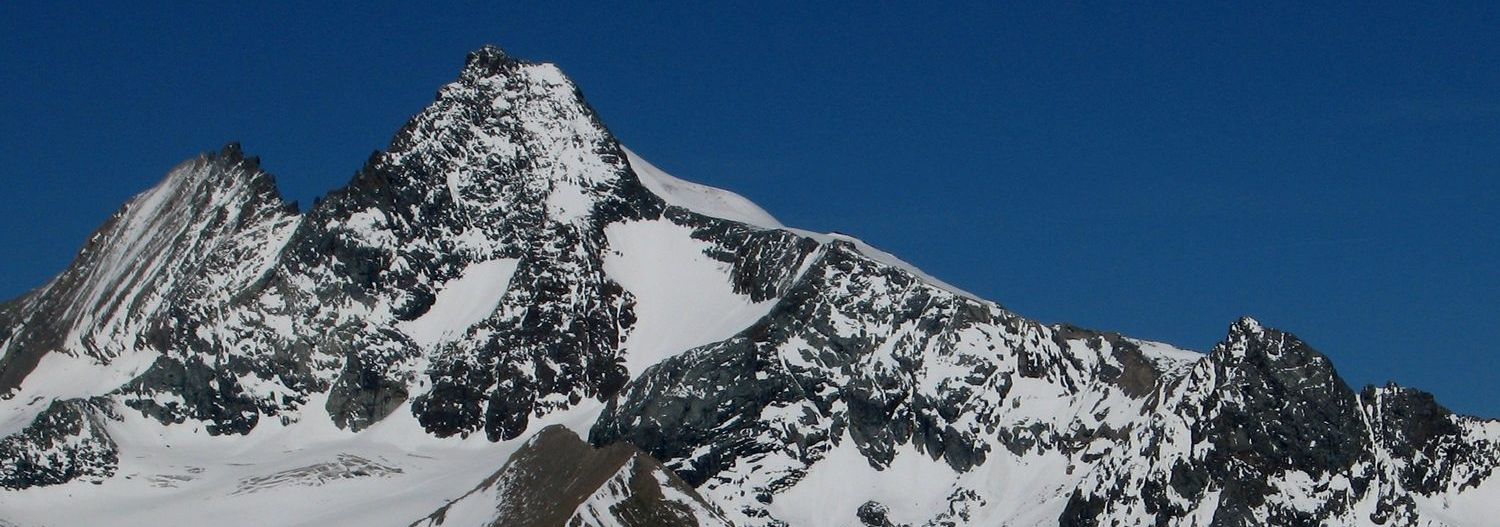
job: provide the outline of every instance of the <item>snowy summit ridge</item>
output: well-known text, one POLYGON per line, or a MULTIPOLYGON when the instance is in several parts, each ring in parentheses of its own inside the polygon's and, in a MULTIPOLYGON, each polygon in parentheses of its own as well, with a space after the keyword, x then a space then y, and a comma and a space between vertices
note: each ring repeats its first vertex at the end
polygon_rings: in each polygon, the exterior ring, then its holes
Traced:
POLYGON ((283 201, 271 176, 234 144, 181 165, 106 221, 59 277, 0 308, 0 525, 249 524, 907 526, 970 525, 1486 525, 1500 496, 1500 423, 1452 414, 1423 392, 1397 386, 1350 388, 1327 359, 1301 340, 1248 318, 1233 322, 1224 341, 1206 354, 1074 326, 1041 324, 950 286, 856 239, 789 229, 742 196, 672 177, 618 143, 562 70, 485 47, 344 186, 303 212, 283 201))

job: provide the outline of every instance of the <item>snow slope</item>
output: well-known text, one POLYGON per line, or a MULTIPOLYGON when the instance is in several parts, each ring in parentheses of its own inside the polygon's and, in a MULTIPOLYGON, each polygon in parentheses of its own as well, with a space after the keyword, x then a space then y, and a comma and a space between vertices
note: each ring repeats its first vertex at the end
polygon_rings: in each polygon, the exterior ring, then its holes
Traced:
MULTIPOLYGON (((104 485, 76 484, 36 488, 22 493, 0 491, 0 518, 18 525, 148 527, 167 525, 271 525, 294 526, 359 525, 404 525, 425 515, 468 490, 497 469, 526 441, 522 439, 492 443, 477 435, 465 440, 436 441, 409 417, 389 419, 357 434, 338 429, 324 414, 287 426, 262 426, 246 436, 212 436, 187 426, 167 426, 128 412, 124 420, 109 427, 124 453, 118 474, 104 485)), ((558 423, 583 432, 599 410, 597 403, 554 414, 537 423, 541 427, 558 423)))
POLYGON ((500 258, 471 264, 458 277, 444 284, 426 313, 416 319, 399 325, 404 332, 425 347, 431 348, 459 337, 470 328, 492 315, 496 310, 519 263, 517 259, 500 258))
POLYGON ((612 250, 604 262, 604 270, 634 296, 637 321, 622 345, 627 367, 632 376, 676 353, 729 338, 763 316, 774 301, 753 302, 749 296, 734 292, 731 283, 731 265, 707 257, 708 244, 691 237, 692 229, 661 220, 612 224, 605 230, 612 250))
POLYGON ((766 228, 782 228, 781 223, 757 205, 747 199, 732 192, 676 178, 653 165, 628 148, 622 147, 632 168, 642 183, 651 191, 671 204, 683 207, 708 216, 726 219, 766 228))

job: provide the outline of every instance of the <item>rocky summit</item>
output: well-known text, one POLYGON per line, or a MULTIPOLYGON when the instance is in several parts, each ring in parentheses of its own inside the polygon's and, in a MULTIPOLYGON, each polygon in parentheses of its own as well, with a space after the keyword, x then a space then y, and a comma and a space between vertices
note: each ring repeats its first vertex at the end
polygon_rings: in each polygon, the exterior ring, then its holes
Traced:
POLYGON ((1500 506, 1500 422, 1454 415, 1425 393, 1400 386, 1351 388, 1312 345, 1247 317, 1231 323, 1224 341, 1205 353, 1074 326, 1042 324, 944 283, 854 238, 791 229, 739 195, 674 178, 620 144, 562 71, 487 47, 471 53, 460 73, 346 184, 304 211, 285 202, 257 159, 233 144, 182 163, 155 187, 131 199, 86 242, 69 269, 0 309, 0 525, 378 525, 1023 526, 1494 525, 1500 506))

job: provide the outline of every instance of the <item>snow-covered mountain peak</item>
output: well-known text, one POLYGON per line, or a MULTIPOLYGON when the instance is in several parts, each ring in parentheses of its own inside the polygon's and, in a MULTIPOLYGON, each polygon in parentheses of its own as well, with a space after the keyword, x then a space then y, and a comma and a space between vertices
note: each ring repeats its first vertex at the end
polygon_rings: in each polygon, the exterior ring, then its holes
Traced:
POLYGON ((183 296, 242 286, 257 278, 271 262, 298 217, 294 208, 283 200, 272 177, 261 169, 256 158, 245 156, 238 145, 231 143, 218 152, 206 153, 175 167, 158 185, 132 198, 88 239, 69 269, 45 286, 15 301, 27 313, 10 337, 0 342, 0 392, 14 389, 45 355, 56 353, 108 363, 120 357, 138 354, 147 343, 146 334, 151 328, 150 320, 183 296), (208 279, 197 275, 205 264, 223 261, 227 266, 223 275, 208 279))
MULTIPOLYGON (((555 93, 559 99, 575 98, 578 96, 576 87, 556 64, 544 62, 535 62, 514 57, 510 55, 497 46, 487 45, 468 54, 464 66, 459 74, 457 83, 474 85, 505 90, 516 90, 519 85, 530 85, 531 89, 546 90, 565 90, 555 93)), ((504 97, 503 92, 495 92, 496 97, 504 97)))
POLYGON ((1290 333, 1263 326, 1256 320, 1247 316, 1239 319, 1232 324, 1225 339, 1214 347, 1210 355, 1219 358, 1226 363, 1251 363, 1263 365, 1270 368, 1299 367, 1307 365, 1323 368, 1332 374, 1332 369, 1327 358, 1290 333))
POLYGON ((1249 316, 1240 316, 1230 327, 1224 345, 1229 348, 1234 348, 1243 346, 1245 342, 1258 339, 1263 338, 1268 330, 1257 320, 1249 316))
POLYGON ((1259 333, 1264 330, 1264 326, 1257 320, 1249 316, 1242 316, 1233 323, 1231 330, 1231 334, 1254 334, 1259 333))
POLYGON ((500 71, 520 65, 536 64, 534 63, 511 55, 502 48, 493 44, 487 44, 467 54, 464 69, 465 75, 486 76, 493 75, 500 71))
POLYGON ((157 214, 199 214, 209 210, 236 206, 286 208, 292 207, 283 198, 273 176, 261 168, 259 157, 245 155, 240 143, 230 142, 217 151, 206 152, 173 168, 159 184, 128 202, 126 208, 150 209, 157 214))
POLYGON ((462 71, 343 187, 299 215, 282 201, 272 178, 234 144, 186 162, 111 218, 67 271, 41 289, 0 306, 0 489, 0 525, 150 525, 236 521, 283 525, 366 525, 421 518, 422 525, 738 525, 750 527, 844 525, 1484 525, 1499 494, 1500 423, 1453 416, 1424 393, 1392 387, 1354 392, 1337 376, 1330 361, 1294 336, 1242 317, 1209 355, 1065 324, 1045 325, 964 292, 850 236, 792 230, 741 196, 672 177, 620 145, 561 70, 486 47, 471 53, 462 71))
POLYGON ((623 152, 574 85, 555 65, 516 60, 493 46, 475 51, 456 80, 440 88, 436 100, 403 127, 386 152, 376 154, 348 187, 329 196, 340 216, 373 206, 389 213, 408 214, 401 209, 420 204, 427 214, 449 215, 463 222, 493 221, 497 215, 517 216, 521 210, 564 223, 583 221, 609 202, 618 202, 623 194, 639 194, 639 183, 631 174, 623 152))

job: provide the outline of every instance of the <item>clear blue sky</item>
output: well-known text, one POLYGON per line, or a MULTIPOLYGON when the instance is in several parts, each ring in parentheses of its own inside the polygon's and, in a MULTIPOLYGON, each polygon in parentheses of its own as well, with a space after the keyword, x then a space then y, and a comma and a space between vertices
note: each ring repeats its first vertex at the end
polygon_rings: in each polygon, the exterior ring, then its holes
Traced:
POLYGON ((1465 5, 1241 8, 1185 3, 1154 11, 1118 8, 953 7, 948 10, 780 5, 630 8, 610 5, 553 9, 548 2, 486 8, 352 7, 345 9, 215 7, 7 2, 0 8, 0 243, 0 297, 20 294, 63 269, 89 233, 130 196, 154 184, 174 163, 232 140, 241 141, 303 203, 341 184, 459 69, 466 51, 491 42, 530 59, 556 62, 577 81, 613 131, 635 150, 676 175, 742 192, 792 226, 854 234, 914 262, 935 275, 1045 322, 1064 321, 1207 350, 1242 313, 1298 334, 1329 355, 1352 385, 1395 381, 1429 390, 1455 410, 1500 418, 1500 233, 1500 2, 1465 5))

